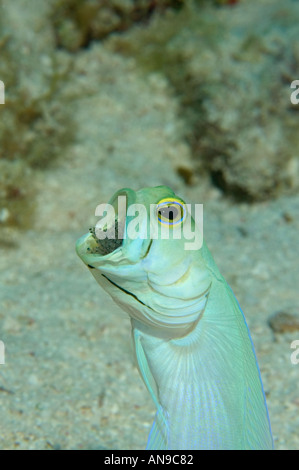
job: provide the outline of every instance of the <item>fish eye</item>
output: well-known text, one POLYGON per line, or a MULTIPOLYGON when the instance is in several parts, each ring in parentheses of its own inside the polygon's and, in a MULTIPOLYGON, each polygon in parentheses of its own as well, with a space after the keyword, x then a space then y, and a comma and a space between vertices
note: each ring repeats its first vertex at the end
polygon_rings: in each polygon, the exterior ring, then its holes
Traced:
POLYGON ((167 198, 169 199, 164 199, 159 202, 157 206, 157 215, 159 223, 172 226, 182 223, 186 216, 186 210, 185 206, 183 202, 173 198, 167 198))

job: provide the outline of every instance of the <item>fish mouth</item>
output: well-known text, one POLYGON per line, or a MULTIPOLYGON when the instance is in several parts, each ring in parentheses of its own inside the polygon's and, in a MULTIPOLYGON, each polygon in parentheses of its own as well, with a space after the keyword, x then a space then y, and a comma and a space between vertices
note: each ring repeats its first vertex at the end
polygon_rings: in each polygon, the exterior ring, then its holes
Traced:
POLYGON ((131 265, 138 262, 148 256, 152 243, 152 239, 142 233, 140 237, 131 236, 127 231, 134 216, 128 212, 129 208, 136 203, 136 192, 128 188, 124 188, 116 193, 114 195, 107 204, 100 204, 96 209, 96 215, 101 218, 96 224, 89 229, 89 233, 77 241, 77 254, 81 257, 85 264, 92 265, 96 262, 102 265, 105 261, 115 263, 117 259, 118 262, 127 260, 131 265))
POLYGON ((128 207, 128 195, 126 190, 122 190, 114 195, 112 199, 109 201, 101 215, 101 220, 99 220, 95 226, 89 229, 90 234, 89 245, 87 249, 89 254, 96 254, 104 256, 112 253, 123 245, 126 222, 126 215, 128 207), (123 204, 120 208, 118 199, 122 196, 123 204))

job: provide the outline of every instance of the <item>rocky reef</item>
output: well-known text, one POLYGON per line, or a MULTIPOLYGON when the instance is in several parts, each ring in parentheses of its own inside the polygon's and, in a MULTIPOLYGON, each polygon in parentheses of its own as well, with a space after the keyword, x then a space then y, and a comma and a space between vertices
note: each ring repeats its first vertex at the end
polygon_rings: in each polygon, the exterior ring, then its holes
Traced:
POLYGON ((126 31, 136 23, 145 23, 149 21, 153 14, 160 14, 169 8, 178 9, 182 7, 186 0, 69 0, 63 1, 59 0, 54 3, 52 13, 52 19, 55 31, 57 45, 71 51, 75 51, 83 47, 87 47, 92 40, 101 40, 113 33, 126 31))
POLYGON ((133 30, 125 36, 113 37, 111 41, 113 49, 135 57, 146 71, 159 71, 166 75, 175 95, 179 97, 181 104, 180 116, 186 121, 186 137, 193 152, 193 168, 184 170, 187 175, 192 171, 202 175, 208 172, 213 183, 236 200, 260 201, 289 192, 297 192, 299 185, 299 139, 296 108, 290 104, 290 85, 299 67, 299 51, 296 37, 299 18, 299 6, 291 0, 284 2, 274 1, 261 3, 247 2, 228 8, 215 8, 194 3, 178 13, 169 12, 168 16, 157 18, 146 28, 133 30))
POLYGON ((67 108, 68 101, 63 94, 63 89, 70 67, 70 61, 66 58, 54 53, 54 42, 46 40, 47 36, 40 43, 43 48, 38 47, 32 37, 20 36, 16 35, 14 19, 2 3, 1 8, 0 31, 0 76, 5 85, 5 105, 1 105, 0 136, 0 226, 11 225, 21 228, 27 228, 31 226, 34 214, 36 190, 35 185, 36 173, 40 170, 44 170, 63 154, 65 148, 72 139, 75 127, 67 108))

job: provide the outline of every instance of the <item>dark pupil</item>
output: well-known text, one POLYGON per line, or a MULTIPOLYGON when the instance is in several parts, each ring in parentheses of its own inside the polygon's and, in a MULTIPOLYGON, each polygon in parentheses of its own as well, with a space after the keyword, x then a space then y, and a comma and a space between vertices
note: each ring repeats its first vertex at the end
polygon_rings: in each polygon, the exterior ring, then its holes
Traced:
POLYGON ((158 211, 159 215, 165 219, 172 221, 176 218, 179 213, 179 211, 176 207, 170 206, 172 207, 167 207, 163 208, 158 211))

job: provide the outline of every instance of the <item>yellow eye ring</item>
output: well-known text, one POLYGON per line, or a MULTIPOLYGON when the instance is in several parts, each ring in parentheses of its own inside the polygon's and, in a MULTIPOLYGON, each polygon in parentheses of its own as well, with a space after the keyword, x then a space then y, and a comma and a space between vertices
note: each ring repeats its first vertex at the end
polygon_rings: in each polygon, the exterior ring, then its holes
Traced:
POLYGON ((181 201, 175 198, 165 198, 158 202, 156 210, 159 223, 165 225, 174 226, 182 223, 186 216, 186 209, 185 204, 181 201))

